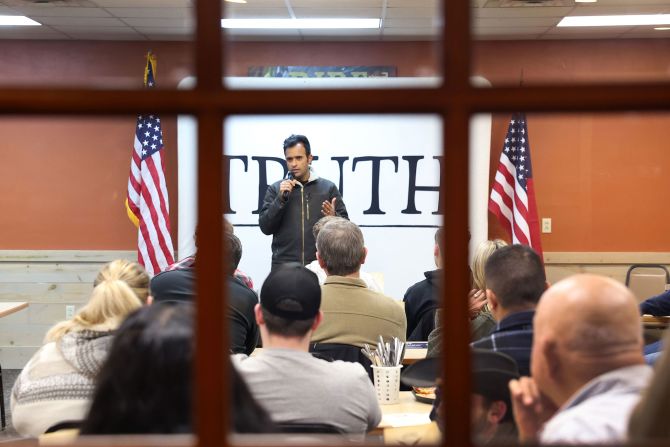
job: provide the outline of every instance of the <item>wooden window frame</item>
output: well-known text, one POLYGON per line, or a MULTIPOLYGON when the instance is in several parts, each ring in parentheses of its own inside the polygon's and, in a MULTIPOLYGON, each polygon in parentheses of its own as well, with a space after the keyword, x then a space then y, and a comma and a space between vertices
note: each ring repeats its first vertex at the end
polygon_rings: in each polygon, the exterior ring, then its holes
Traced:
MULTIPOLYGON (((530 87, 476 88, 470 85, 470 0, 443 0, 444 32, 437 44, 442 46, 440 68, 444 83, 435 89, 247 91, 226 89, 221 83, 226 49, 220 26, 221 0, 204 0, 196 3, 196 29, 195 44, 197 85, 193 90, 113 91, 50 88, 38 89, 0 88, 0 112, 15 115, 124 115, 145 112, 192 114, 198 121, 198 209, 199 237, 206 242, 199 244, 197 271, 198 310, 197 315, 197 355, 195 369, 196 437, 175 438, 171 445, 225 446, 230 444, 227 431, 230 409, 228 405, 227 338, 223 297, 225 292, 220 276, 222 261, 222 205, 227 186, 222 170, 223 122, 228 115, 249 114, 347 113, 433 113, 442 117, 444 149, 442 207, 448 217, 443 239, 447 249, 445 280, 449 293, 442 293, 444 322, 443 369, 447 377, 443 389, 446 407, 445 445, 471 446, 469 420, 470 404, 469 335, 466 301, 452 298, 468 296, 468 138, 470 117, 477 112, 507 112, 519 110, 531 112, 658 111, 670 109, 670 89, 667 84, 630 84, 574 86, 543 85, 530 87)), ((109 444, 119 444, 118 440, 109 439, 109 444)), ((146 439, 137 445, 148 445, 146 439)))

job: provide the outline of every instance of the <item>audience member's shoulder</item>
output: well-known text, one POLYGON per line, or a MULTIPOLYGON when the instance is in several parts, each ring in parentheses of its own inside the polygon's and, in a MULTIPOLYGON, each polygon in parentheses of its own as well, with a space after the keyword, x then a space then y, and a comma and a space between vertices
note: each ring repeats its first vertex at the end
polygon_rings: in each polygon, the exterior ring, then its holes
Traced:
POLYGON ((192 301, 194 281, 194 271, 191 269, 178 269, 165 271, 158 274, 151 279, 150 284, 151 295, 153 296, 155 301, 177 300, 182 301, 192 301))
POLYGON ((317 359, 318 361, 323 362, 322 366, 331 370, 331 373, 341 376, 342 380, 357 380, 363 377, 369 382, 369 377, 363 366, 360 363, 343 361, 339 360, 329 361, 321 359, 317 359))

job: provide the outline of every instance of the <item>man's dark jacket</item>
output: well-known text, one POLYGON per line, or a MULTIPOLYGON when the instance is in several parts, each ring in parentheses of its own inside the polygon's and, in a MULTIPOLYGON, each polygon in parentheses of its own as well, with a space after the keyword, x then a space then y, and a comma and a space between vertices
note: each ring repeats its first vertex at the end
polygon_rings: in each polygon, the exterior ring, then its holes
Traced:
MULTIPOLYGON (((240 353, 251 354, 257 345, 259 338, 259 328, 255 321, 254 308, 259 301, 256 293, 236 278, 230 277, 228 281, 228 322, 230 330, 230 349, 232 353, 240 353)), ((166 271, 153 277, 150 284, 151 294, 156 302, 165 301, 194 301, 194 283, 195 273, 192 267, 188 268, 166 271)))
POLYGON ((407 321, 407 341, 424 341, 428 340, 428 336, 434 328, 434 320, 435 310, 439 307, 438 298, 438 284, 440 280, 441 270, 433 270, 424 273, 426 279, 419 282, 410 287, 406 292, 404 296, 405 310, 407 321))
POLYGON ((272 266, 290 262, 298 262, 305 266, 316 259, 316 250, 312 227, 323 215, 321 211, 323 202, 336 198, 335 208, 338 217, 348 218, 346 207, 336 186, 328 180, 317 177, 312 173, 310 180, 302 186, 297 185, 290 194, 288 199, 285 203, 279 194, 279 186, 282 181, 278 181, 268 187, 259 216, 259 224, 263 233, 267 235, 273 235, 272 246, 272 266))

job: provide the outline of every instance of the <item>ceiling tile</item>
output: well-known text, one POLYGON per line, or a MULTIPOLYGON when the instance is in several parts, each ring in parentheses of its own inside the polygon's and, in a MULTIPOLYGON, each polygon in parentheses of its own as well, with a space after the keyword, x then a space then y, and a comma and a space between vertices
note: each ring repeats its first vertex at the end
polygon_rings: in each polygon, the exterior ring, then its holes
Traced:
POLYGON ((412 8, 390 7, 386 9, 386 18, 431 18, 440 16, 439 10, 432 8, 412 8))
POLYGON ((387 7, 403 7, 424 8, 428 8, 437 9, 441 4, 441 0, 387 0, 387 7))
POLYGON ((94 31, 89 33, 68 33, 72 38, 76 40, 93 40, 116 41, 144 41, 149 39, 139 34, 135 33, 107 33, 103 31, 94 31))
POLYGON ((473 10, 473 17, 478 18, 522 18, 545 17, 563 17, 575 8, 569 7, 518 7, 516 8, 479 8, 473 10))
POLYGON ((195 10, 192 8, 170 8, 163 7, 159 8, 105 8, 109 13, 116 17, 125 18, 176 18, 193 17, 195 10))
POLYGON ((560 18, 546 18, 541 17, 537 18, 478 18, 474 20, 475 26, 480 28, 487 27, 506 27, 513 28, 520 27, 543 26, 555 26, 560 20, 560 18))
POLYGON ((548 30, 546 34, 548 36, 567 36, 571 38, 589 37, 594 36, 602 38, 615 38, 631 29, 633 27, 613 26, 611 27, 566 27, 558 28, 554 27, 548 30))
POLYGON ((123 21, 127 24, 134 27, 175 27, 177 28, 194 26, 194 19, 191 17, 185 17, 181 18, 124 18, 123 21))
POLYGON ((569 15, 573 16, 586 15, 608 15, 631 14, 656 14, 665 12, 668 8, 668 4, 667 1, 665 6, 661 5, 650 5, 630 4, 627 6, 606 6, 602 5, 594 6, 577 6, 569 15))
POLYGON ((69 35, 72 34, 93 34, 97 32, 108 34, 128 34, 126 33, 138 34, 134 29, 126 26, 121 27, 93 26, 87 25, 75 26, 70 25, 66 26, 52 26, 53 29, 60 31, 69 35))
POLYGON ((83 18, 90 17, 110 17, 110 14, 101 8, 85 7, 14 7, 18 12, 29 17, 33 17, 37 16, 44 17, 79 17, 83 18))
POLYGON ((476 28, 474 31, 476 36, 488 36, 501 35, 508 34, 516 36, 522 36, 537 35, 542 34, 548 31, 551 27, 521 27, 515 28, 513 32, 510 32, 510 29, 506 27, 501 28, 499 27, 485 27, 483 28, 476 28))
POLYGON ((438 23, 438 19, 434 18, 415 18, 393 19, 387 19, 383 23, 384 28, 392 28, 396 27, 409 28, 432 28, 437 27, 438 23))
POLYGON ((224 8, 235 7, 248 7, 252 8, 261 7, 286 7, 285 0, 247 0, 247 3, 243 4, 234 3, 222 1, 222 5, 224 8))
POLYGON ((236 8, 238 7, 226 9, 225 18, 291 18, 286 7, 276 8, 277 7, 259 8, 236 8))
POLYGON ((67 39, 68 37, 60 31, 44 27, 2 27, 0 30, 0 40, 5 39, 67 39))
POLYGON ((188 0, 90 0, 94 3, 102 7, 117 7, 119 8, 126 7, 190 7, 194 5, 188 0))
POLYGON ((436 29, 425 28, 419 27, 401 27, 397 28, 383 28, 383 36, 435 36, 439 35, 436 29))

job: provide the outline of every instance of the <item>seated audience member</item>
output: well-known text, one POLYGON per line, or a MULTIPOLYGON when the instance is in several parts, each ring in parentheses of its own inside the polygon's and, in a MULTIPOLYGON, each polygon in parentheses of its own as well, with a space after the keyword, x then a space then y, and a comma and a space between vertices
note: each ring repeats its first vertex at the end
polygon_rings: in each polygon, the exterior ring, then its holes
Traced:
POLYGON ((425 279, 416 283, 407 289, 403 299, 407 325, 406 336, 408 341, 419 341, 428 340, 429 333, 434 330, 436 322, 435 314, 436 310, 439 306, 439 296, 442 271, 442 235, 443 231, 440 227, 436 232, 434 238, 433 254, 435 265, 438 269, 424 272, 425 279))
POLYGON ((625 286, 609 278, 593 275, 575 275, 557 283, 546 291, 539 303, 535 317, 532 365, 532 378, 526 377, 510 383, 511 394, 515 417, 521 442, 558 443, 562 444, 585 443, 589 444, 620 443, 625 442, 630 414, 652 376, 652 369, 644 363, 642 352, 642 334, 636 298, 625 286))
POLYGON ((108 354, 114 331, 128 314, 148 301, 149 276, 139 264, 123 260, 116 260, 104 266, 95 280, 95 286, 88 302, 69 320, 58 323, 47 332, 45 343, 32 357, 15 382, 11 395, 11 410, 13 426, 23 436, 39 436, 48 429, 64 422, 83 420, 90 405, 95 379, 108 354))
MULTIPOLYGON (((508 445, 515 444, 517 440, 517 433, 512 414, 512 409, 508 384, 510 380, 519 378, 518 368, 515 361, 510 357, 502 353, 486 350, 472 349, 472 364, 471 425, 473 440, 476 444, 482 445, 491 444, 501 444, 508 445)), ((402 373, 401 382, 416 387, 431 387, 440 382, 440 360, 436 358, 426 358, 411 365, 402 373)), ((435 392, 436 398, 430 419, 437 419, 441 428, 444 421, 443 408, 441 400, 441 394, 438 387, 435 392)))
POLYGON ((529 375, 529 370, 533 337, 533 319, 537 303, 547 287, 545 272, 540 258, 532 248, 522 245, 512 245, 497 250, 489 258, 485 266, 487 286, 486 295, 492 314, 498 323, 495 329, 490 335, 472 343, 475 348, 499 351, 511 356, 517 363, 521 375, 529 375))
MULTIPOLYGON (((470 335, 471 341, 476 341, 490 334, 496 328, 496 322, 487 306, 486 293, 486 285, 484 267, 487 260, 493 252, 507 245, 505 241, 497 239, 492 241, 484 241, 476 247, 472 262, 470 266, 473 282, 473 289, 468 293, 470 325, 470 335)), ((440 355, 442 338, 441 333, 441 309, 437 309, 435 315, 434 330, 428 334, 428 356, 432 357, 440 355)), ((442 262, 440 249, 440 263, 442 262)), ((436 240, 441 238, 436 236, 436 240)))
MULTIPOLYGON (((341 217, 328 215, 330 216, 325 216, 318 220, 312 229, 315 242, 317 240, 318 234, 325 224, 334 220, 341 219, 348 220, 341 217)), ((383 290, 377 283, 371 274, 360 270, 360 277, 366 284, 369 289, 382 293, 383 293, 383 290)), ((324 283, 327 276, 323 268, 319 265, 318 260, 315 260, 305 266, 305 267, 313 272, 317 275, 320 284, 324 283)))
POLYGON ((471 401, 471 422, 473 441, 478 445, 513 444, 517 442, 517 433, 513 418, 511 402, 508 383, 512 380, 519 378, 518 368, 515 360, 503 353, 480 349, 472 349, 472 370, 474 386, 471 401))
POLYGON ((473 287, 469 294, 469 310, 471 322, 471 340, 475 341, 487 336, 496 328, 496 322, 490 311, 486 295, 487 284, 486 282, 485 265, 491 255, 498 250, 509 245, 499 238, 494 240, 487 240, 479 243, 475 250, 470 268, 472 275, 472 281, 473 287))
MULTIPOLYGON (((99 374, 90 410, 82 426, 81 434, 191 433, 193 429, 192 415, 194 340, 194 311, 192 303, 178 302, 162 302, 139 310, 130 315, 120 326, 112 344, 109 355, 99 374)), ((272 427, 269 417, 251 397, 245 384, 241 381, 236 371, 232 371, 233 426, 235 432, 261 432, 272 427)))
MULTIPOLYGON (((665 350, 660 353, 658 361, 655 365, 653 377, 647 389, 642 393, 642 397, 631 415, 628 432, 629 440, 632 444, 648 441, 667 441, 670 437, 670 424, 668 424, 668 414, 670 414, 670 356, 665 350)), ((664 345, 669 347, 670 332, 665 332, 664 345)))
POLYGON ((660 294, 647 299, 639 304, 640 313, 644 315, 661 316, 666 316, 670 315, 670 289, 660 294))
POLYGON ((338 220, 327 223, 320 231, 317 240, 317 260, 328 276, 322 288, 322 303, 321 310, 324 315, 324 321, 315 331, 312 337, 312 342, 351 345, 362 347, 365 343, 376 344, 380 334, 385 338, 396 337, 404 341, 406 337, 406 318, 400 303, 389 297, 369 289, 359 276, 360 267, 365 260, 367 254, 362 233, 357 225, 347 220, 338 220))
POLYGON ((308 351, 310 336, 322 321, 323 316, 319 309, 321 302, 321 292, 316 275, 300 265, 283 265, 271 272, 261 288, 261 303, 255 307, 256 319, 260 327, 264 347, 263 352, 255 356, 236 355, 232 357, 234 364, 248 384, 255 399, 269 412, 272 419, 279 424, 327 424, 343 432, 361 434, 377 426, 381 419, 381 413, 374 388, 361 364, 338 361, 329 362, 312 356, 308 351))
MULTIPOLYGON (((228 321, 230 328, 230 348, 232 353, 245 353, 250 354, 255 348, 258 342, 258 327, 255 322, 253 308, 259 302, 256 293, 233 276, 242 256, 242 246, 239 238, 230 232, 226 232, 223 239, 228 245, 228 250, 231 257, 225 273, 228 285, 228 321)), ((166 301, 187 301, 192 302, 194 298, 195 267, 191 265, 186 267, 165 271, 155 276, 151 281, 151 288, 152 294, 157 302, 166 301)))

